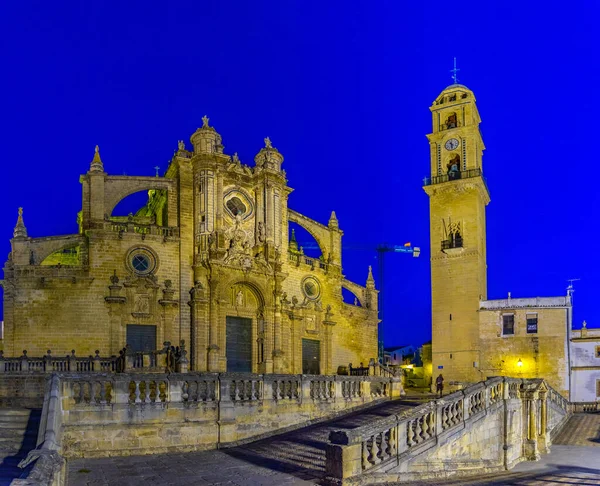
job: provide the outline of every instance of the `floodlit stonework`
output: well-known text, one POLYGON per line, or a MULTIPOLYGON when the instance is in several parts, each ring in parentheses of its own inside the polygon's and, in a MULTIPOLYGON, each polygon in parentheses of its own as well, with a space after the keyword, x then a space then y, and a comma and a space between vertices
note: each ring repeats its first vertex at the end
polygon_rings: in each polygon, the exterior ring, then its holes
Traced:
POLYGON ((127 343, 134 352, 161 349, 166 341, 175 346, 184 341, 192 371, 334 374, 339 366, 366 364, 377 355, 377 292, 369 269, 365 287, 345 279, 342 273, 341 239, 343 234, 334 212, 324 225, 287 207, 291 191, 282 167, 283 157, 267 137, 251 167, 242 163, 236 154, 225 155, 221 137, 204 116, 203 125, 191 137, 192 146, 189 151, 181 140, 164 177, 141 177, 108 175, 97 147, 88 172, 80 177, 83 193, 78 234, 35 238, 29 236, 20 209, 10 256, 4 267, 4 355, 20 356, 25 348, 31 356, 45 356, 50 349, 53 356, 65 356, 75 349, 78 356, 89 356, 99 350, 102 356, 118 355, 127 343), (322 253, 320 258, 307 258, 288 230, 288 222, 297 223, 314 236, 322 253), (113 209, 125 196, 148 190, 148 205, 128 217, 112 216, 113 209), (342 301, 342 288, 350 290, 357 298, 357 306, 342 301))
POLYGON ((428 136, 430 147, 430 177, 425 179, 424 189, 430 200, 430 229, 432 300, 432 377, 442 373, 450 389, 493 376, 517 376, 545 379, 567 397, 572 384, 569 379, 569 337, 572 315, 570 296, 518 299, 487 300, 486 227, 486 207, 490 200, 482 164, 484 145, 479 128, 481 122, 473 92, 463 85, 453 84, 442 91, 431 106, 433 131, 428 136))

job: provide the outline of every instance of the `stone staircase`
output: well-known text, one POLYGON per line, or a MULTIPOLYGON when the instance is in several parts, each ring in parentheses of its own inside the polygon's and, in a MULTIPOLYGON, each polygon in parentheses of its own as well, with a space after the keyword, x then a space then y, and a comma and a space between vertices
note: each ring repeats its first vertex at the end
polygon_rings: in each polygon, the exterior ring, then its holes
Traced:
POLYGON ((0 486, 8 486, 13 479, 18 478, 24 471, 16 466, 25 457, 30 450, 34 449, 36 445, 41 413, 41 409, 13 408, 0 408, 0 486))
POLYGON ((337 430, 347 430, 362 426, 379 419, 401 413, 422 403, 419 399, 413 400, 409 398, 387 402, 360 411, 356 411, 335 419, 302 428, 286 433, 240 446, 222 449, 224 453, 247 462, 281 471, 287 472, 304 479, 321 479, 325 473, 325 452, 330 432, 337 430))

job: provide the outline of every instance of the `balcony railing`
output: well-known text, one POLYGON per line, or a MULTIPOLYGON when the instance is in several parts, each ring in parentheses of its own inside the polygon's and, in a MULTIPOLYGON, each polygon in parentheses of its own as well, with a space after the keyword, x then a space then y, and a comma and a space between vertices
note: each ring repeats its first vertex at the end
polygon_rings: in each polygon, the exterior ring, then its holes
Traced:
MULTIPOLYGON (((435 176, 430 178, 424 178, 424 185, 426 186, 438 184, 456 180, 472 178, 482 176, 481 168, 472 169, 460 171, 452 171, 447 174, 435 176)), ((487 190, 487 183, 486 188, 487 190)), ((484 181, 485 184, 485 178, 484 181)))
POLYGON ((463 246, 463 240, 461 236, 457 236, 453 239, 449 240, 443 240, 441 243, 441 248, 442 252, 444 250, 456 248, 462 248, 463 246))

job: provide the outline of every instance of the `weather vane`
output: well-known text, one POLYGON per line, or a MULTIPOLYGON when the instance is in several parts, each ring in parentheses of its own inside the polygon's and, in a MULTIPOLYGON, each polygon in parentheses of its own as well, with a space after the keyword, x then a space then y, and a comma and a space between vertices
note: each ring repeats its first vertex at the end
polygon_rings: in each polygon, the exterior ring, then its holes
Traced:
POLYGON ((454 57, 454 66, 452 70, 449 71, 452 73, 452 78, 454 82, 454 84, 458 84, 458 80, 457 73, 461 70, 457 68, 456 63, 456 57, 454 57))

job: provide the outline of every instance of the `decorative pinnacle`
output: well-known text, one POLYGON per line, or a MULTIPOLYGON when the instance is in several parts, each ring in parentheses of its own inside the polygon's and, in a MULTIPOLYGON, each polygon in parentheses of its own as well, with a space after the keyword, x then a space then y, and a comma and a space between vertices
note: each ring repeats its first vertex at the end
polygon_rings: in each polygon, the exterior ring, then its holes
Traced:
POLYGON ((159 166, 155 166, 154 168, 156 172, 156 175, 154 176, 159 177, 159 171, 160 167, 159 166))
POLYGON ((454 84, 458 84, 458 80, 457 75, 458 71, 460 71, 461 70, 456 67, 456 57, 454 57, 454 65, 452 70, 449 71, 452 73, 452 78, 454 82, 454 84))
POLYGON ((202 118, 203 126, 203 128, 208 128, 209 126, 209 119, 205 114, 202 118))
POLYGON ((584 319, 583 324, 582 326, 584 330, 585 329, 587 328, 587 323, 584 319))
POLYGON ((264 140, 265 144, 265 147, 269 149, 273 148, 272 145, 272 143, 269 137, 266 137, 264 140))
POLYGON ((328 224, 329 227, 332 228, 339 228, 339 223, 335 213, 335 211, 332 211, 328 224))
POLYGON ((13 237, 16 238, 27 238, 27 230, 24 224, 23 217, 23 208, 19 206, 18 211, 18 217, 16 225, 13 232, 13 237))
POLYGON ((292 228, 291 239, 290 237, 289 245, 290 249, 297 251, 298 249, 298 245, 295 234, 295 230, 296 229, 292 228))
POLYGON ((367 288, 373 288, 375 287, 375 283, 372 272, 372 266, 369 265, 368 270, 367 284, 367 288))
POLYGON ((104 171, 103 166, 103 164, 100 157, 99 151, 99 147, 97 144, 95 147, 95 151, 93 159, 90 165, 90 172, 102 172, 104 171))

